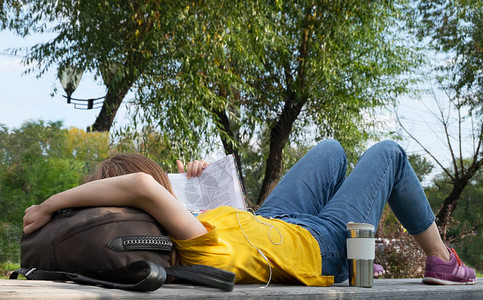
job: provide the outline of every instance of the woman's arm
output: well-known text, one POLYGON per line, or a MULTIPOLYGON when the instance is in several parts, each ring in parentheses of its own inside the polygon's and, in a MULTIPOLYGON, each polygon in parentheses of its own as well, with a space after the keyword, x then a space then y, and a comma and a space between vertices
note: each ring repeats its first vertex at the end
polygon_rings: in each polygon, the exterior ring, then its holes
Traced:
POLYGON ((35 205, 27 208, 24 218, 24 232, 28 234, 42 227, 50 220, 53 213, 58 210, 71 207, 108 206, 128 206, 138 208, 150 214, 167 230, 168 234, 177 239, 189 239, 205 234, 206 229, 179 201, 149 175, 142 173, 131 174, 93 181, 54 195, 39 205, 35 205))

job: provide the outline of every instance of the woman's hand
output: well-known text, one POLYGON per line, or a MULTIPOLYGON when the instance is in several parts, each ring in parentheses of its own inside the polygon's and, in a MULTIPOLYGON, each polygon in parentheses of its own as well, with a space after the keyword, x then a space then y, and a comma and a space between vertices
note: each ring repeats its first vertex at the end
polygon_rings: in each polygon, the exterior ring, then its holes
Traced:
POLYGON ((53 213, 48 210, 45 206, 39 205, 32 205, 25 210, 25 215, 23 219, 23 230, 25 234, 29 234, 37 230, 46 224, 51 220, 53 213))
MULTIPOLYGON (((210 164, 203 159, 200 160, 194 160, 193 162, 189 162, 187 165, 186 172, 188 178, 195 177, 197 177, 201 175, 203 170, 210 164)), ((178 170, 179 173, 183 173, 185 172, 183 163, 179 160, 176 161, 177 164, 178 170)))

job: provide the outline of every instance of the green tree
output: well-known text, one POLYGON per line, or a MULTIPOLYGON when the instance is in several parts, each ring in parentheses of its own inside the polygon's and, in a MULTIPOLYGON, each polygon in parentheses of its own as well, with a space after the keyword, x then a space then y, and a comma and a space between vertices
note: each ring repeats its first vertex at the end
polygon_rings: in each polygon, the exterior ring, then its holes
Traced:
POLYGON ((1 1, 0 4, 0 31, 9 27, 9 20, 8 16, 9 12, 14 12, 18 9, 18 5, 15 4, 17 3, 7 3, 7 1, 1 1))
POLYGON ((330 136, 339 139, 354 157, 370 134, 370 124, 362 121, 377 107, 390 103, 395 95, 404 91, 405 83, 398 75, 408 70, 418 62, 417 54, 401 42, 402 36, 396 35, 398 7, 395 3, 377 3, 362 1, 285 1, 275 2, 262 1, 247 5, 219 4, 219 7, 199 14, 196 5, 192 8, 197 13, 187 16, 194 19, 200 35, 192 35, 190 54, 177 64, 179 75, 171 86, 162 78, 145 86, 159 86, 154 90, 146 89, 138 97, 139 111, 143 112, 141 121, 157 120, 156 126, 173 141, 183 141, 205 137, 208 144, 220 135, 226 152, 234 152, 245 143, 268 136, 267 142, 258 151, 266 154, 262 187, 257 199, 260 204, 278 181, 283 172, 283 150, 287 144, 301 142, 308 136, 306 128, 313 127, 316 141, 330 136), (145 103, 141 99, 153 99, 145 103))
POLYGON ((62 122, 49 122, 37 121, 24 123, 20 128, 9 131, 4 125, 0 126, 0 251, 0 261, 17 261, 18 256, 20 236, 22 228, 22 218, 25 210, 28 206, 40 203, 52 195, 75 186, 81 183, 85 175, 94 164, 106 157, 108 150, 108 139, 107 134, 96 133, 86 135, 84 131, 75 129, 62 129, 62 122), (80 136, 84 138, 85 143, 76 143, 80 136), (91 155, 86 155, 89 151, 91 155))
POLYGON ((66 143, 62 150, 63 150, 63 157, 68 158, 73 158, 84 163, 85 167, 85 172, 87 173, 91 172, 97 163, 107 158, 109 154, 108 150, 109 148, 109 139, 107 133, 103 132, 87 132, 82 129, 72 127, 65 131, 66 138, 66 143))
POLYGON ((258 101, 248 101, 251 110, 255 109, 258 117, 268 125, 270 132, 270 149, 267 159, 264 180, 257 203, 261 203, 277 183, 282 171, 282 152, 287 141, 297 139, 301 126, 311 125, 315 127, 315 140, 335 136, 348 150, 356 149, 369 137, 368 124, 364 124, 364 114, 370 115, 373 108, 387 104, 393 100, 392 96, 404 90, 404 82, 398 79, 398 75, 410 68, 415 58, 410 50, 400 44, 400 36, 394 34, 398 10, 396 3, 379 3, 363 1, 325 1, 301 2, 288 1, 283 3, 279 13, 273 15, 274 29, 279 35, 285 37, 281 46, 269 49, 264 69, 260 70, 255 82, 258 101))
MULTIPOLYGON (((264 147, 263 145, 267 145, 269 138, 267 133, 260 140, 255 143, 253 141, 249 143, 242 143, 240 146, 240 151, 244 156, 244 173, 251 175, 245 177, 245 189, 248 199, 257 199, 261 188, 265 171, 265 162, 268 152, 268 147, 264 147)), ((305 144, 304 143, 294 144, 287 144, 284 149, 283 154, 284 168, 281 173, 284 174, 315 145, 313 142, 305 144)), ((253 205, 253 209, 258 206, 253 205)))

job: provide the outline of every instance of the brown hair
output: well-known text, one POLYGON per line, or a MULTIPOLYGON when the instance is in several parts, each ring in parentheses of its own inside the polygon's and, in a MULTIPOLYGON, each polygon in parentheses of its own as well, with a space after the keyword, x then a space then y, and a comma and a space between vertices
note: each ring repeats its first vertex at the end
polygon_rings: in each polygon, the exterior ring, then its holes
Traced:
POLYGON ((135 153, 118 153, 111 156, 107 159, 103 161, 98 165, 93 173, 86 178, 85 182, 93 181, 101 179, 134 173, 141 172, 151 175, 154 179, 169 191, 173 195, 174 195, 171 184, 167 175, 161 166, 152 160, 142 155, 135 153))

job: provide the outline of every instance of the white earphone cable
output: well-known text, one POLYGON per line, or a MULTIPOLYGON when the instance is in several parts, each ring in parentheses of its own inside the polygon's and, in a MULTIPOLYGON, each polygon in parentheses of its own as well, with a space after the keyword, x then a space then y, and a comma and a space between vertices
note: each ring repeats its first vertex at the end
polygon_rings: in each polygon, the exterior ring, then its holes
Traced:
MULTIPOLYGON (((269 238, 271 242, 275 245, 281 245, 283 242, 283 236, 279 230, 274 225, 266 223, 261 221, 255 216, 254 211, 249 209, 250 216, 258 222, 262 224, 270 227, 269 232, 269 238), (280 237, 280 242, 274 242, 271 237, 271 232, 274 227, 276 231, 277 231, 280 237)), ((271 264, 269 260, 263 252, 250 241, 245 232, 241 224, 239 216, 239 210, 235 209, 237 216, 237 221, 242 233, 250 245, 255 248, 260 255, 266 260, 269 267, 269 278, 266 285, 260 288, 266 288, 270 284, 272 277, 272 268, 271 264)))

